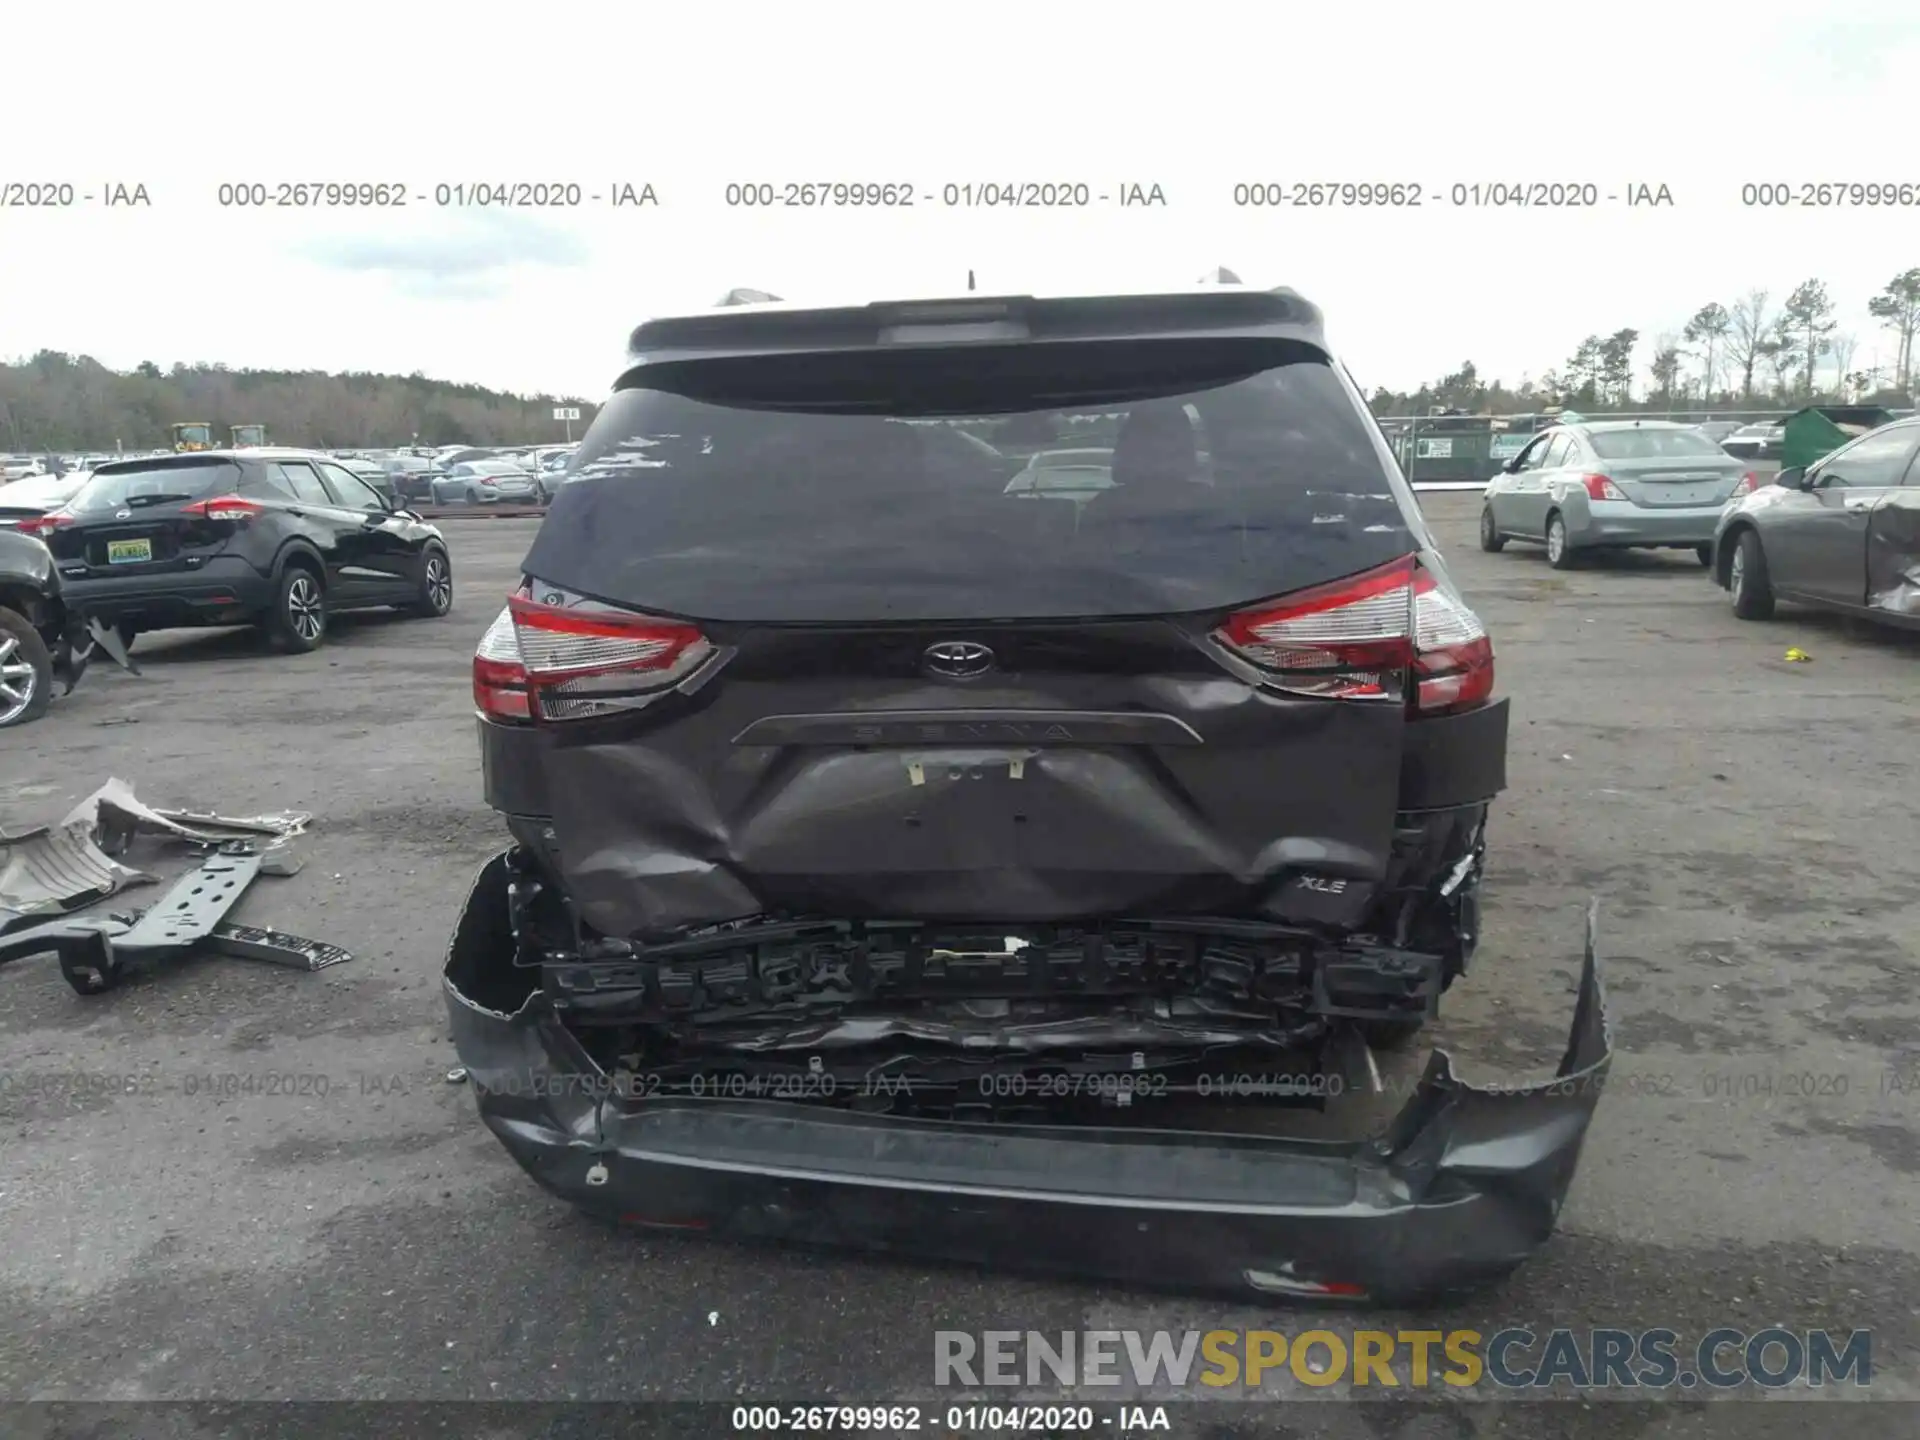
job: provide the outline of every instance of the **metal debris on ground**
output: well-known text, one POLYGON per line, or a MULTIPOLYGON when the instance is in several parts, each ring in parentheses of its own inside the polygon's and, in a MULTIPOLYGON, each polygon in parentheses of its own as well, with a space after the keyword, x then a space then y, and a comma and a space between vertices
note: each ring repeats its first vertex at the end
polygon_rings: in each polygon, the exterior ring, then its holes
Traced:
POLYGON ((1792 647, 1787 650, 1783 658, 1788 662, 1795 663, 1809 663, 1812 659, 1811 655, 1798 647, 1792 647))
POLYGON ((111 855, 122 853, 137 835, 147 833, 168 835, 190 843, 212 846, 251 840, 286 841, 304 832, 312 818, 310 814, 286 812, 249 817, 228 817, 206 812, 152 808, 137 799, 128 783, 115 777, 76 806, 63 823, 70 825, 84 821, 96 827, 102 850, 111 855))
POLYGON ((0 936, 36 917, 68 913, 116 894, 127 886, 154 882, 153 876, 116 862, 96 844, 91 823, 66 821, 57 826, 41 826, 14 836, 0 832, 0 936))
POLYGON ((312 972, 353 958, 342 948, 269 929, 232 923, 224 918, 256 876, 297 874, 303 859, 289 844, 304 832, 312 816, 290 812, 238 818, 187 810, 162 810, 140 803, 127 783, 114 778, 87 798, 61 822, 16 836, 0 835, 0 964, 38 954, 54 953, 70 986, 85 996, 111 989, 129 968, 198 953, 218 953, 312 972), (200 864, 154 905, 132 915, 80 916, 72 913, 136 883, 152 883, 155 877, 116 861, 144 833, 184 842, 204 852, 200 864))

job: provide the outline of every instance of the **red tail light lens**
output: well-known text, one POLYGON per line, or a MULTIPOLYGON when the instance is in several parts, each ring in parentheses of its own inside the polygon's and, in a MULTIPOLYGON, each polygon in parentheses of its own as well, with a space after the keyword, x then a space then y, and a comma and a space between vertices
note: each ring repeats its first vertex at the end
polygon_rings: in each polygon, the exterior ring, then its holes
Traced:
POLYGON ((1493 644, 1478 616, 1462 602, 1440 589, 1434 576, 1424 570, 1416 576, 1414 669, 1416 686, 1412 709, 1424 714, 1448 713, 1477 706, 1492 697, 1495 679, 1493 644))
POLYGON ((508 599, 518 652, 538 719, 572 720, 643 706, 698 668, 714 651, 697 626, 591 604, 549 605, 517 593, 508 599))
POLYGON ((56 511, 42 515, 25 517, 15 522, 14 528, 19 532, 42 539, 56 529, 75 523, 75 516, 56 511))
POLYGON ((266 508, 261 503, 236 495, 227 495, 188 504, 181 507, 182 513, 217 521, 246 521, 261 515, 266 508))
POLYGON ((1288 691, 1344 699, 1400 699, 1403 673, 1412 662, 1411 619, 1415 560, 1408 558, 1343 580, 1305 590, 1276 602, 1230 616, 1215 634, 1215 639, 1258 667, 1285 678, 1288 691))
POLYGON ((1614 483, 1608 476, 1596 474, 1583 475, 1581 482, 1589 498, 1598 501, 1610 500, 1623 501, 1630 499, 1614 483))
POLYGON ((1758 476, 1756 472, 1749 471, 1745 473, 1732 490, 1730 498, 1746 495, 1758 488, 1758 476))
POLYGON ((511 610, 503 608, 481 639, 474 656, 472 682, 475 707, 485 717, 504 722, 530 722, 532 718, 527 674, 521 658, 511 610))
POLYGON ((1436 577, 1409 558, 1230 616, 1214 634, 1215 641, 1274 677, 1279 687, 1293 693, 1345 700, 1405 700, 1421 714, 1468 708, 1490 697, 1494 684, 1493 650, 1482 623, 1466 605, 1440 588, 1436 577))

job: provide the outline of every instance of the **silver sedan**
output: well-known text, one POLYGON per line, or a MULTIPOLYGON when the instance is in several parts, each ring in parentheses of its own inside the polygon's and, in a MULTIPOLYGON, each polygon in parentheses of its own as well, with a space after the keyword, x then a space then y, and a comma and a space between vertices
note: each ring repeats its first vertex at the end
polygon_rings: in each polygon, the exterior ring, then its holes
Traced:
POLYGON ((1485 493, 1479 531, 1482 550, 1498 553, 1511 539, 1542 544, 1554 569, 1570 569, 1582 554, 1604 549, 1676 548, 1693 549, 1703 566, 1712 563, 1714 536, 1725 501, 1756 483, 1747 463, 1730 456, 1694 427, 1659 421, 1586 421, 1545 430, 1495 476, 1485 493))
POLYGON ((453 465, 445 476, 436 477, 431 483, 432 501, 436 505, 453 503, 486 504, 508 502, 534 503, 544 498, 544 493, 537 479, 516 464, 504 461, 476 460, 453 465))

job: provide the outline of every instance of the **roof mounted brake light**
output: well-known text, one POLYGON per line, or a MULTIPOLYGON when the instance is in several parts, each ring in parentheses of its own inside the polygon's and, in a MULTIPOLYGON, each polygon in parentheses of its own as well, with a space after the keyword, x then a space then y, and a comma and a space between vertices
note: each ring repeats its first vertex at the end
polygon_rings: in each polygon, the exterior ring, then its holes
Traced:
POLYGON ((957 324, 1014 318, 1014 303, 1006 299, 955 299, 951 300, 901 302, 880 302, 873 307, 887 321, 894 324, 957 324))

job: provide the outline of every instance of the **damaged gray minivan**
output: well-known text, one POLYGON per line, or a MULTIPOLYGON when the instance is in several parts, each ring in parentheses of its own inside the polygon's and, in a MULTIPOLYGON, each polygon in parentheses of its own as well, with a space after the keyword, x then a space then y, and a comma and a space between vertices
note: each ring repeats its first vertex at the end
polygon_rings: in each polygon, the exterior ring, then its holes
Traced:
POLYGON ((1473 958, 1489 800, 1504 786, 1508 715, 1488 634, 1453 585, 1416 502, 1309 303, 1294 293, 1218 285, 1148 296, 966 298, 822 309, 759 301, 644 323, 472 665, 485 788, 513 843, 483 868, 457 925, 446 972, 454 1036, 486 1122, 541 1185, 617 1222, 858 1247, 1207 1290, 1401 1303, 1504 1275, 1551 1233, 1611 1056, 1590 926, 1571 1039, 1558 1075, 1533 1086, 1469 1087, 1437 1053, 1392 1126, 1362 1141, 1313 1141, 1266 1134, 1276 1106, 1326 1100, 1360 1053, 1409 1041, 1473 958), (1072 486, 1013 485, 1066 468, 1072 486))

